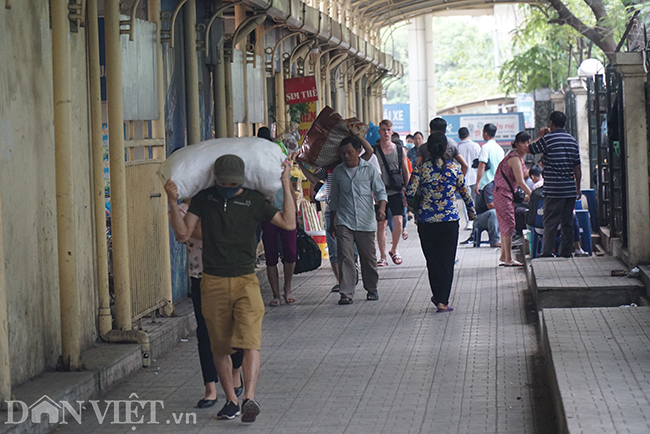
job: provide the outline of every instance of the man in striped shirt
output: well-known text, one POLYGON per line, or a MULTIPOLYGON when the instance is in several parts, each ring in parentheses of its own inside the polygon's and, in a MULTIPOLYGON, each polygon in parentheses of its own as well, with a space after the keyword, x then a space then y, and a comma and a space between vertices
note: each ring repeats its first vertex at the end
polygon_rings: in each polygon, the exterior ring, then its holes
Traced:
POLYGON ((550 116, 549 128, 542 128, 537 135, 537 140, 529 146, 530 154, 543 154, 542 162, 544 182, 543 251, 541 257, 553 257, 558 224, 561 226, 562 241, 559 253, 562 257, 571 257, 573 242, 573 211, 576 199, 581 199, 581 167, 578 142, 564 129, 566 122, 566 114, 555 110, 550 116))

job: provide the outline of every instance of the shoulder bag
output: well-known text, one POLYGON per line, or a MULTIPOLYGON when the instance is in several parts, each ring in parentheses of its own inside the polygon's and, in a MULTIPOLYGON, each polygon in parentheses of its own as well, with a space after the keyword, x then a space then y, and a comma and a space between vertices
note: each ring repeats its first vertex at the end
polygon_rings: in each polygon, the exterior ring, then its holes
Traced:
POLYGON ((388 186, 391 190, 395 190, 400 191, 404 186, 404 179, 401 171, 402 167, 402 159, 403 157, 402 152, 401 145, 395 144, 397 149, 398 157, 398 164, 399 168, 396 170, 390 170, 389 166, 380 144, 374 146, 375 151, 379 154, 383 162, 385 168, 388 173, 389 184, 388 186))
POLYGON ((502 176, 503 176, 510 189, 513 194, 513 200, 515 204, 524 202, 524 201, 526 194, 521 188, 517 187, 517 190, 514 189, 506 175, 503 169, 503 167, 500 167, 502 176))

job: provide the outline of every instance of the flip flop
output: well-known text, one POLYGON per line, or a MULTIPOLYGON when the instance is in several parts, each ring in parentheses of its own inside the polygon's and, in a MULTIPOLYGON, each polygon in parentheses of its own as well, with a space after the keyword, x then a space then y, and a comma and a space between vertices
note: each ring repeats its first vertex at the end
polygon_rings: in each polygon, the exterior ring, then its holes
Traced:
POLYGON ((274 307, 279 307, 281 304, 281 302, 279 298, 273 298, 270 303, 269 306, 274 307))
POLYGON ((296 299, 292 296, 286 297, 288 296, 284 295, 285 303, 288 305, 295 303, 296 299))
POLYGON ((509 264, 504 263, 503 266, 506 267, 523 267, 523 264, 518 262, 513 262, 515 263, 509 264))
POLYGON ((394 264, 399 265, 402 263, 402 259, 401 255, 397 252, 393 253, 389 251, 388 253, 394 263, 394 264))
POLYGON ((442 309, 438 308, 436 312, 440 313, 443 312, 449 312, 453 311, 453 309, 452 307, 448 305, 445 309, 442 309))
POLYGON ((402 236, 403 240, 407 240, 408 238, 408 233, 405 228, 402 232, 402 236))

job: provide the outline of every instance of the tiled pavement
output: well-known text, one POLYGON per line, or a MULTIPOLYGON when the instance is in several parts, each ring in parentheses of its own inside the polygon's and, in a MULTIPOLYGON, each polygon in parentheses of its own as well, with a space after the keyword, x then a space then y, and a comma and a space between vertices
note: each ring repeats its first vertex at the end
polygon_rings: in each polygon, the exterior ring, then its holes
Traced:
POLYGON ((618 307, 614 308, 549 309, 542 311, 547 350, 552 359, 552 371, 557 380, 550 383, 557 387, 555 392, 562 402, 559 418, 566 432, 590 434, 633 433, 650 433, 650 419, 647 414, 650 403, 650 339, 647 332, 650 328, 650 307, 618 307))
MULTIPOLYGON (((456 309, 451 313, 436 313, 431 303, 425 266, 415 228, 409 223, 410 239, 399 244, 405 263, 380 269, 380 301, 366 302, 360 282, 354 305, 337 306, 338 296, 329 292, 334 282, 328 266, 294 278, 295 305, 268 309, 263 323, 262 364, 257 396, 263 411, 253 425, 242 424, 240 420, 218 421, 214 416, 224 401, 222 390, 216 409, 199 410, 193 407, 203 391, 195 338, 191 338, 99 398, 99 409, 103 411, 109 400, 127 400, 134 392, 142 400, 163 400, 164 410, 157 406, 156 424, 151 424, 150 404, 127 420, 123 403, 117 419, 111 407, 102 425, 88 404, 80 426, 74 421, 57 429, 58 433, 206 433, 211 432, 290 433, 554 433, 543 383, 543 363, 540 357, 526 281, 522 269, 497 267, 498 249, 461 247, 450 304, 456 309)), ((266 303, 270 298, 270 288, 262 287, 266 303)), ((461 240, 469 234, 461 231, 461 240)))

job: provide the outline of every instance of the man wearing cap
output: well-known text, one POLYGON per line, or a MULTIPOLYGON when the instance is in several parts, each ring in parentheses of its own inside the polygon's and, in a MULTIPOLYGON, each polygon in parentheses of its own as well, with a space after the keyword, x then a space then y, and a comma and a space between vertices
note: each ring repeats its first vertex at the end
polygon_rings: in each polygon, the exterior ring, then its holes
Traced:
POLYGON ((280 212, 258 192, 242 188, 244 181, 244 161, 236 155, 225 155, 218 158, 213 166, 216 185, 200 192, 193 198, 186 216, 182 218, 177 205, 178 192, 175 184, 170 178, 165 185, 169 202, 172 227, 179 242, 185 242, 193 232, 200 219, 203 238, 203 255, 204 271, 201 286, 202 309, 209 333, 217 373, 227 399, 226 403, 217 415, 217 419, 233 419, 242 412, 242 422, 254 422, 260 411, 260 406, 254 399, 260 364, 261 326, 264 310, 259 284, 254 272, 256 255, 255 230, 259 222, 269 222, 285 230, 295 230, 295 208, 290 181, 290 165, 283 163, 282 183, 284 190, 284 209, 280 212), (243 349, 244 392, 241 408, 234 390, 230 355, 236 349, 243 349))

